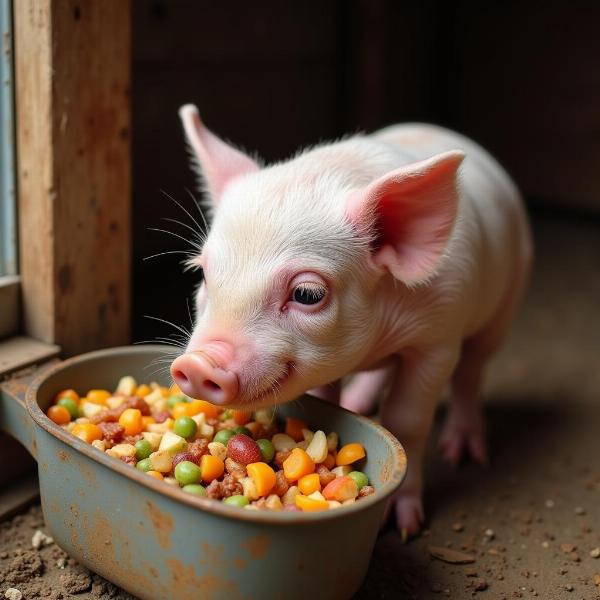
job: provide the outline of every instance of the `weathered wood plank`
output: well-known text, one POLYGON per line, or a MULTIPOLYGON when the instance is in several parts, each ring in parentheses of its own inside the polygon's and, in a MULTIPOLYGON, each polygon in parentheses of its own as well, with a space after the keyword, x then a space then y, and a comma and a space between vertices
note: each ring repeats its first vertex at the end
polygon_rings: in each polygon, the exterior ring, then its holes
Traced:
POLYGON ((15 3, 15 63, 17 98, 17 124, 21 273, 23 281, 24 327, 27 334, 47 342, 60 344, 65 356, 100 347, 126 343, 129 339, 130 277, 130 146, 129 140, 130 26, 129 2, 120 0, 93 1, 24 0, 15 3))

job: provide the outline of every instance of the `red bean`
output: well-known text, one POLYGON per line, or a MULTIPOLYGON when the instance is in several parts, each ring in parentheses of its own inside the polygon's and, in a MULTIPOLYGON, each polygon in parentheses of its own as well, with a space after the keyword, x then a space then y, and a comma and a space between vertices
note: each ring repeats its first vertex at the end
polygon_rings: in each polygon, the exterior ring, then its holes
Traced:
POLYGON ((237 434, 231 437, 227 445, 227 456, 239 463, 245 465, 256 462, 262 462, 262 455, 259 446, 253 439, 246 435, 242 434, 237 434))

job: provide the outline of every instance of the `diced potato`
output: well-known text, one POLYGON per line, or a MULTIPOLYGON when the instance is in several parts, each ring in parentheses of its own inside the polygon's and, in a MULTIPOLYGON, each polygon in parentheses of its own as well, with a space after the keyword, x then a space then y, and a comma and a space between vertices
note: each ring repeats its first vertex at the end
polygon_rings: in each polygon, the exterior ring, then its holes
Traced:
POLYGON ((124 395, 129 396, 133 395, 137 387, 137 383, 135 379, 131 376, 125 376, 120 379, 117 388, 116 393, 124 395))
POLYGON ((259 497, 254 480, 250 477, 245 477, 239 480, 243 488, 243 495, 247 497, 251 500, 255 500, 259 497))
POLYGON ((302 433, 304 440, 310 442, 315 434, 314 433, 314 432, 308 429, 302 429, 302 433))
POLYGON ((274 419, 274 412, 272 408, 264 408, 256 411, 255 414, 255 420, 263 425, 268 427, 273 423, 274 419))
POLYGON ((296 447, 296 442, 290 435, 278 433, 273 436, 271 440, 276 451, 289 451, 296 447))
POLYGON ((175 487, 180 487, 180 485, 176 478, 172 477, 166 477, 162 480, 166 483, 175 487))
POLYGON ((225 445, 219 442, 212 442, 208 444, 208 449, 210 454, 219 458, 223 461, 225 461, 227 457, 227 449, 225 445))
POLYGON ((298 486, 290 486, 287 492, 281 498, 284 505, 295 505, 295 497, 300 493, 298 486))
POLYGON ((122 396, 112 396, 108 398, 106 402, 106 406, 110 409, 113 409, 117 408, 122 405, 125 401, 125 397, 121 395, 122 396))
POLYGON ((320 430, 315 432, 306 451, 316 465, 317 464, 321 463, 326 459, 328 452, 327 440, 323 431, 320 430))
POLYGON ((276 494, 272 494, 267 497, 265 503, 265 507, 272 510, 283 510, 283 505, 280 498, 276 494))
POLYGON ((85 424, 90 423, 90 422, 89 418, 85 417, 80 417, 75 420, 76 425, 77 424, 85 424))
POLYGON ((201 412, 191 417, 196 423, 199 429, 204 425, 206 424, 206 414, 201 412))
POLYGON ((352 468, 348 465, 346 466, 340 466, 336 467, 330 471, 333 473, 338 477, 347 476, 352 470, 352 468))
POLYGON ((335 500, 329 500, 328 503, 330 508, 333 509, 338 508, 342 506, 342 503, 339 502, 335 500))
POLYGON ((204 424, 199 427, 198 432, 200 436, 200 437, 212 439, 212 438, 214 434, 214 428, 212 425, 204 424))
POLYGON ((166 431, 163 435, 158 449, 160 453, 161 451, 168 452, 172 456, 178 453, 183 451, 187 446, 187 441, 182 437, 178 435, 171 431, 166 431))
POLYGON ((103 452, 106 450, 106 442, 103 440, 95 440, 91 442, 93 447, 98 449, 103 452))
POLYGON ((86 401, 82 401, 80 404, 80 410, 83 415, 88 419, 96 415, 104 410, 104 408, 102 405, 86 401))
POLYGON ((350 498, 348 499, 343 501, 342 503, 343 505, 347 505, 352 504, 356 502, 356 499, 354 498, 350 498))
POLYGON ((146 395, 144 399, 150 406, 154 408, 157 401, 163 400, 162 392, 160 388, 154 388, 153 391, 146 395))
POLYGON ((118 458, 125 457, 134 457, 136 453, 136 448, 131 444, 124 443, 122 444, 118 444, 112 447, 112 455, 118 458))
POLYGON ((171 430, 173 426, 174 421, 172 418, 168 418, 162 423, 152 423, 147 425, 147 430, 150 432, 163 434, 171 430))
POLYGON ((171 471, 172 467, 172 456, 168 452, 164 451, 158 451, 150 454, 150 462, 152 469, 158 471, 162 473, 167 473, 171 471))
POLYGON ((309 498, 320 501, 326 501, 322 494, 318 491, 316 491, 306 496, 309 498))
POLYGON ((143 438, 149 442, 152 449, 154 451, 158 450, 163 434, 161 433, 157 433, 148 431, 144 431, 142 434, 143 438))
POLYGON ((260 510, 258 506, 250 504, 249 504, 242 507, 246 510, 251 510, 255 511, 260 510))
POLYGON ((295 447, 300 448, 306 451, 310 443, 309 440, 302 440, 302 441, 297 443, 295 447))
POLYGON ((337 433, 335 432, 330 432, 327 436, 327 448, 329 452, 334 452, 337 448, 339 442, 339 438, 337 433))

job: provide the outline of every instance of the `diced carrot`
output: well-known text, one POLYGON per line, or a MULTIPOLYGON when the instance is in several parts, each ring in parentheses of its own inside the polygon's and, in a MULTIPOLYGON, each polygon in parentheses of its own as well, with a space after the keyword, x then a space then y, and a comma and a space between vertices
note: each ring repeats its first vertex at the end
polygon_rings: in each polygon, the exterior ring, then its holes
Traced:
POLYGON ((308 429, 308 426, 306 422, 302 420, 293 418, 286 418, 286 426, 285 433, 291 437, 297 442, 303 441, 304 437, 302 431, 304 429, 308 429))
POLYGON ((310 498, 301 494, 297 494, 295 498, 295 505, 303 511, 308 512, 313 512, 318 511, 325 510, 329 509, 329 503, 325 500, 321 501, 316 499, 310 498))
POLYGON ((316 491, 321 491, 320 477, 317 473, 313 473, 301 477, 298 481, 298 487, 301 493, 307 496, 311 494, 316 491))
POLYGON ((358 495, 358 489, 354 480, 346 475, 341 477, 338 477, 325 486, 325 488, 321 491, 326 500, 335 500, 342 502, 349 499, 354 498, 358 495))
POLYGON ((75 402, 79 402, 80 398, 76 391, 72 389, 65 389, 67 390, 62 390, 62 391, 55 395, 54 402, 55 403, 62 398, 70 398, 74 400, 75 402))
POLYGON ((204 413, 207 418, 214 418, 218 416, 218 408, 214 405, 204 400, 199 400, 195 399, 188 403, 187 404, 187 416, 194 416, 200 413, 204 413))
POLYGON ((305 451, 300 448, 294 448, 291 452, 290 456, 283 462, 284 475, 288 481, 296 481, 304 476, 314 472, 315 468, 315 464, 305 451))
POLYGON ((337 466, 344 466, 349 465, 365 457, 366 454, 363 446, 358 443, 351 443, 342 447, 337 453, 336 462, 337 466))
POLYGON ((252 416, 251 411, 232 409, 232 417, 236 424, 242 426, 247 424, 251 420, 252 416))
POLYGON ((142 420, 143 430, 147 430, 146 429, 149 424, 153 424, 157 422, 156 421, 154 417, 150 416, 142 416, 142 420))
POLYGON ((119 424, 125 429, 125 435, 136 435, 142 432, 143 428, 143 424, 141 411, 139 409, 129 408, 124 410, 119 419, 119 424))
POLYGON ((254 463, 251 463, 246 466, 247 473, 252 479, 255 485, 258 496, 265 496, 269 494, 275 485, 276 481, 276 476, 274 470, 267 464, 263 462, 258 462, 254 463))
POLYGON ((330 470, 334 467, 336 462, 334 454, 330 453, 329 452, 326 458, 323 462, 322 464, 327 468, 330 470))
POLYGON ((158 471, 152 470, 150 470, 146 472, 146 474, 159 480, 163 480, 164 478, 163 474, 158 471))
POLYGON ((137 387, 135 391, 135 395, 142 398, 146 396, 151 393, 151 388, 147 385, 146 384, 142 384, 137 387))
POLYGON ((54 405, 49 408, 47 412, 47 416, 55 423, 59 425, 63 425, 69 423, 71 420, 71 416, 69 412, 65 407, 58 405, 54 405))
POLYGON ((173 419, 176 419, 183 416, 192 416, 188 414, 188 410, 189 403, 181 401, 183 402, 176 402, 172 408, 171 415, 173 419))
POLYGON ((201 457, 200 467, 201 469, 201 477, 203 481, 210 482, 224 474, 224 463, 222 459, 216 456, 210 454, 206 454, 201 457))
POLYGON ((112 395, 108 390, 95 389, 88 391, 87 396, 88 401, 96 404, 105 405, 108 398, 112 395))
POLYGON ((169 395, 178 395, 182 394, 182 392, 179 386, 175 383, 174 383, 170 386, 169 391, 169 395))
POLYGON ((76 424, 71 431, 72 434, 86 442, 91 444, 93 441, 102 439, 103 435, 102 431, 97 425, 90 423, 86 423, 82 424, 76 424))

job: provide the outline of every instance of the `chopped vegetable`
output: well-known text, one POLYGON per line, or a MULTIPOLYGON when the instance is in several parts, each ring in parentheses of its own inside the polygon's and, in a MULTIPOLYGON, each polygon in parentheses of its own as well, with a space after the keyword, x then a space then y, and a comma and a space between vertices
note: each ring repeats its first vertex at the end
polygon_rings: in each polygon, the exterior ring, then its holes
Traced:
POLYGON ((294 448, 291 452, 290 456, 283 462, 284 475, 288 481, 296 481, 305 475, 312 473, 315 469, 315 464, 307 453, 300 448, 294 448))
POLYGON ((351 443, 342 447, 338 452, 336 458, 336 462, 337 466, 344 466, 349 465, 365 457, 366 454, 363 446, 358 443, 351 443))
POLYGON ((47 416, 55 423, 58 425, 65 425, 71 421, 71 415, 67 409, 63 406, 59 405, 54 405, 49 408, 47 412, 47 416))
POLYGON ((254 482, 258 496, 265 496, 269 494, 275 485, 276 481, 276 478, 274 470, 264 462, 257 462, 246 465, 246 467, 248 474, 254 482))
POLYGON ((307 423, 303 420, 292 418, 286 418, 286 426, 285 433, 297 442, 299 442, 304 439, 302 432, 303 429, 307 429, 307 423))

